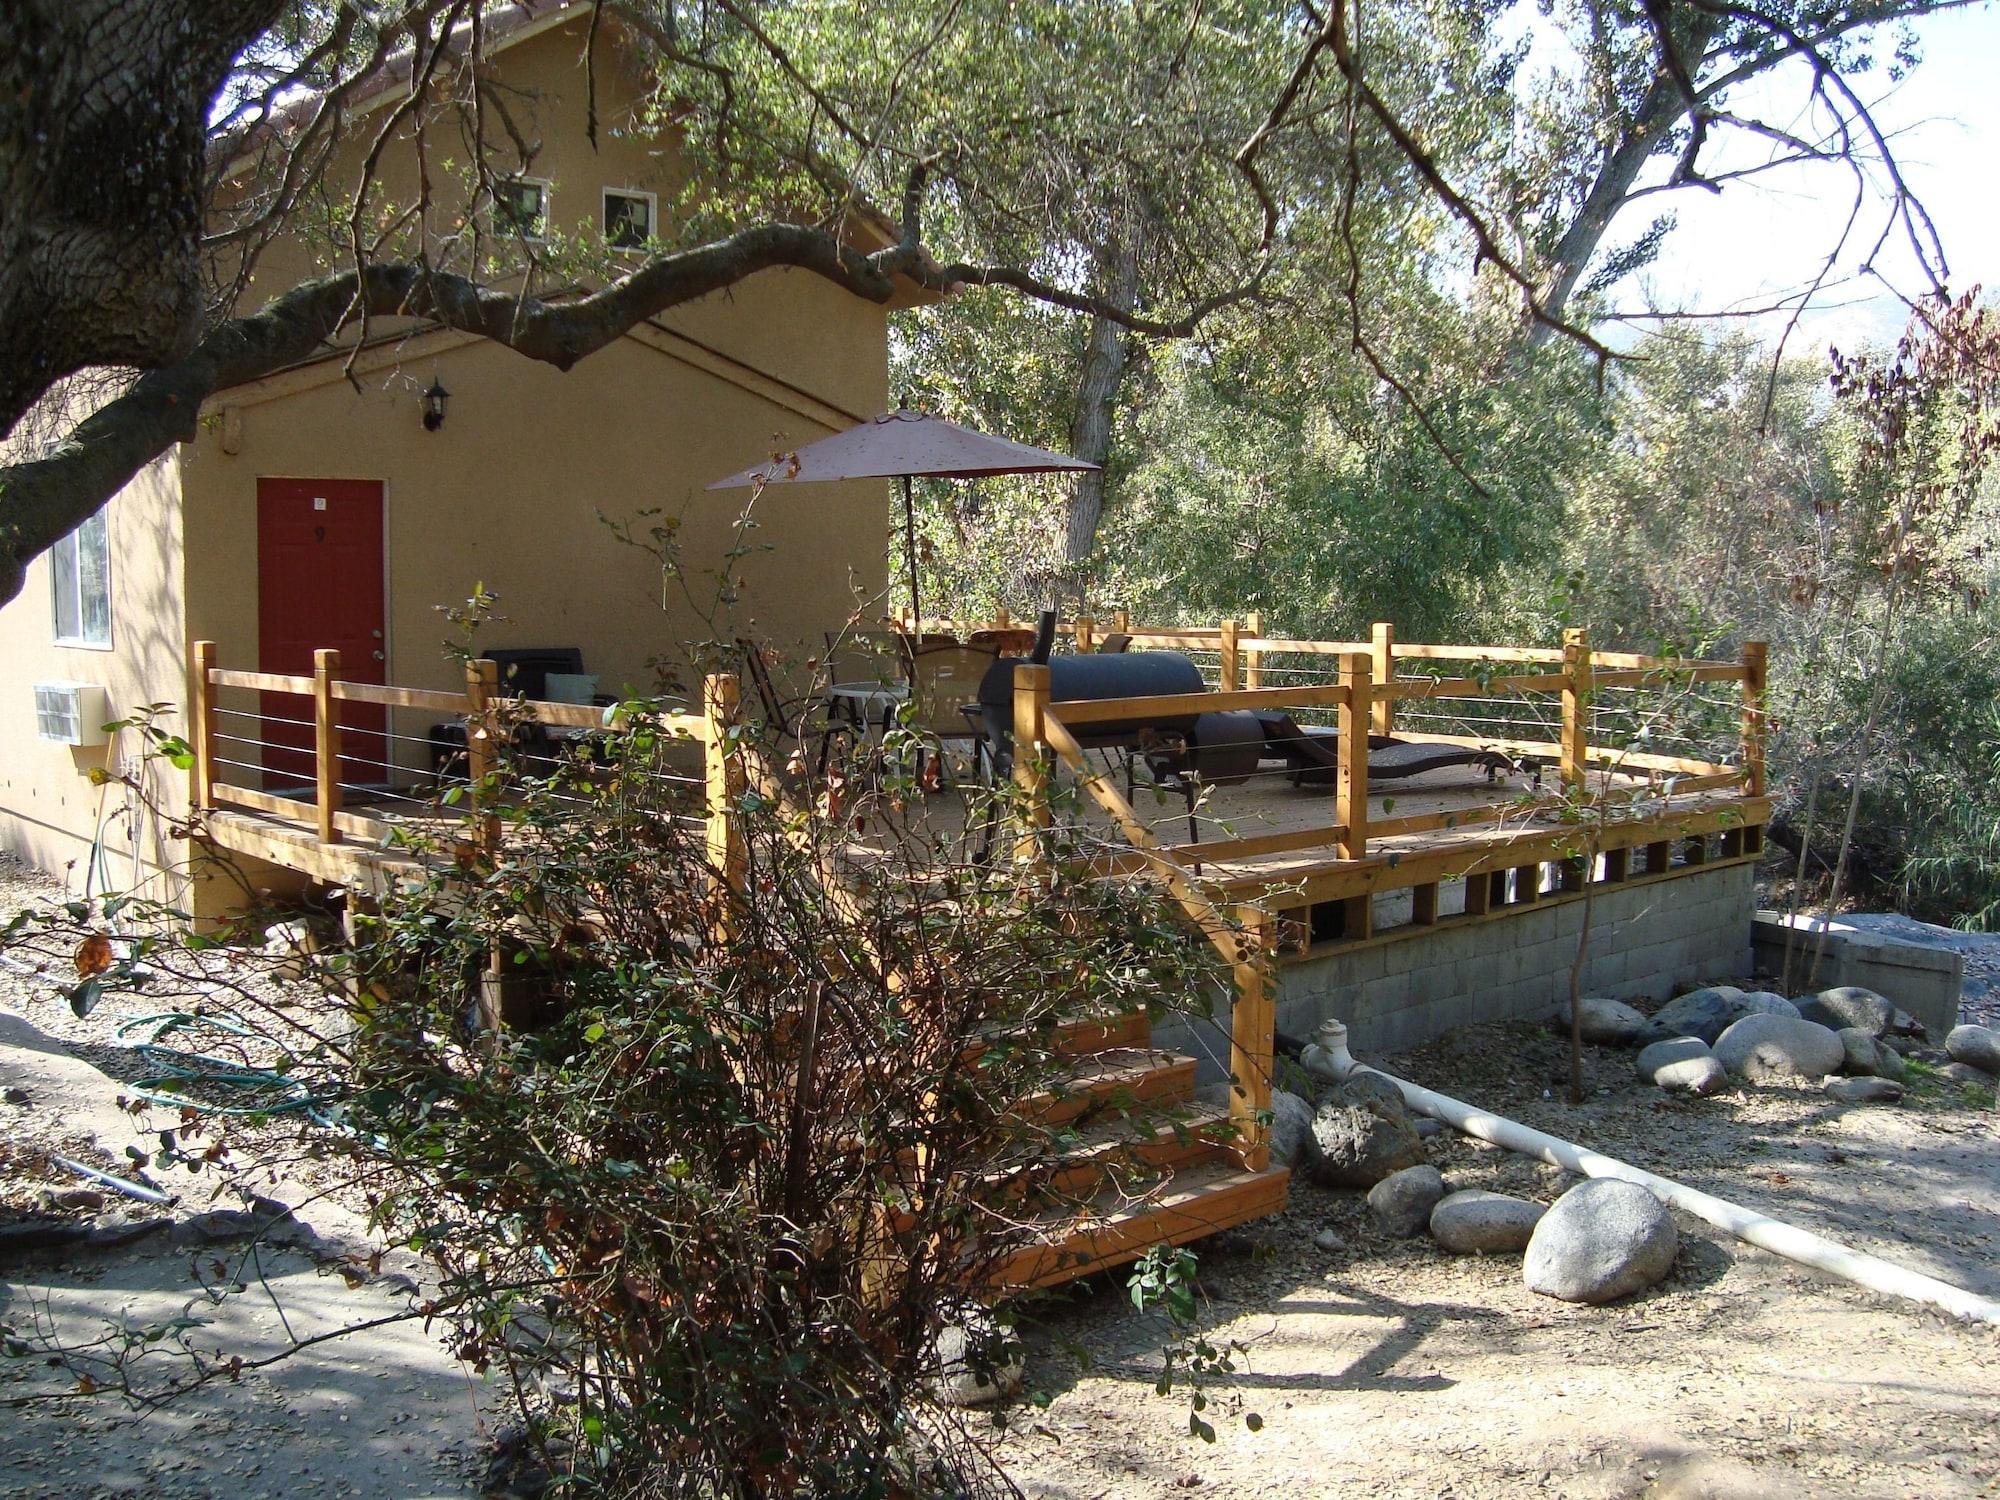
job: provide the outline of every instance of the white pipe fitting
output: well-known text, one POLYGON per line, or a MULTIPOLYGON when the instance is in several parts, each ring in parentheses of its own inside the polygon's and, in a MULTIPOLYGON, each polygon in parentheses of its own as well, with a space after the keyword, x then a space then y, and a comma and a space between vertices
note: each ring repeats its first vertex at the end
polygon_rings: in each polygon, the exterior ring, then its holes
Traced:
POLYGON ((1824 1237, 1684 1185, 1366 1066, 1350 1055, 1345 1023, 1331 1018, 1321 1024, 1315 1041, 1304 1048, 1300 1059, 1307 1071, 1336 1083, 1358 1071, 1374 1073, 1397 1086, 1410 1108, 1439 1120, 1468 1135, 1588 1177, 1617 1178, 1639 1184, 1671 1207, 1679 1208, 1752 1245, 1875 1291, 1934 1305, 1957 1316, 2000 1326, 2000 1302, 1852 1249, 1824 1237))

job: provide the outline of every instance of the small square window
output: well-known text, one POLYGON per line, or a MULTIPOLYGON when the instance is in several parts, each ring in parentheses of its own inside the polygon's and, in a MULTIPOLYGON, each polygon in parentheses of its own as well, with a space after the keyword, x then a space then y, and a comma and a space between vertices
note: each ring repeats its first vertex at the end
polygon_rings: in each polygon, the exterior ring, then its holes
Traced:
POLYGON ((640 249, 656 235, 656 198, 654 194, 636 190, 606 189, 604 193, 603 230, 606 245, 614 249, 640 249))
POLYGON ((494 230, 511 238, 540 241, 546 238, 549 215, 550 185, 546 180, 517 176, 494 183, 494 230))
POLYGON ((108 647, 111 643, 108 537, 105 512, 101 510, 50 548, 53 595, 54 640, 57 644, 108 647))

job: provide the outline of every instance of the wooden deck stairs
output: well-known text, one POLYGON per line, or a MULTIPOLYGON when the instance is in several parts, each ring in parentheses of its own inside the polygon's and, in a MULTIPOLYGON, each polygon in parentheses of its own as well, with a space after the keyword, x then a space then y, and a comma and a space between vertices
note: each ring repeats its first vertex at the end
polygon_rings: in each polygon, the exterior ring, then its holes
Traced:
POLYGON ((1062 1028, 1052 1044, 1072 1062, 1058 1085, 1016 1103, 1013 1114, 1057 1131, 1058 1159, 1029 1181, 1003 1178, 992 1184, 995 1207, 1030 1226, 1029 1238, 996 1259, 987 1275, 993 1291, 1003 1294, 1054 1286, 1140 1258, 1155 1244, 1183 1245, 1283 1209, 1290 1172, 1281 1166, 1250 1167, 1224 1103, 1196 1099, 1194 1058, 1152 1047, 1151 1023, 1142 1011, 1108 1020, 1073 1022, 1062 1028))

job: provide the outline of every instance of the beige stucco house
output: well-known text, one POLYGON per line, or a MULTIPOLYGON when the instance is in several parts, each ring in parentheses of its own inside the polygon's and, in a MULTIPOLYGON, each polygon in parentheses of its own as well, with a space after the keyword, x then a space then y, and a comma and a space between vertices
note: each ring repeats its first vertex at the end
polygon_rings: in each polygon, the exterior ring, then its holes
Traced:
MULTIPOLYGON (((371 342, 221 393, 207 404, 198 436, 158 459, 73 537, 33 565, 23 595, 0 611, 0 846, 81 886, 95 848, 99 889, 175 877, 184 862, 169 821, 187 805, 183 780, 155 764, 150 791, 169 816, 141 814, 137 792, 89 773, 135 769, 141 746, 130 730, 101 743, 62 743, 37 716, 37 684, 82 684, 85 717, 186 700, 190 643, 216 641, 222 667, 291 673, 314 644, 341 647, 346 677, 417 687, 462 686, 462 671, 442 650, 453 628, 440 612, 483 587, 499 600, 483 646, 574 646, 607 692, 650 682, 647 661, 711 630, 691 602, 731 545, 742 496, 703 494, 705 482, 886 408, 887 312, 804 272, 774 271, 642 325, 566 373, 458 333, 376 327, 371 342), (688 586, 667 583, 652 556, 619 542, 599 516, 626 520, 651 507, 677 519, 688 586), (436 382, 450 392, 441 425, 426 427, 424 392, 436 382)), ((598 146, 585 139, 586 3, 521 6, 492 63, 542 143, 523 191, 560 235, 626 237, 669 197, 678 167, 671 140, 639 128, 644 77, 607 24, 597 46, 598 146)), ((886 488, 862 483, 774 489, 756 502, 755 548, 737 566, 745 585, 726 629, 759 631, 779 643, 812 643, 885 585, 886 488)), ((326 266, 303 241, 268 249, 245 301, 252 306, 326 266)), ((434 713, 395 709, 391 732, 419 738, 434 713)), ((227 774, 260 785, 254 745, 227 774)), ((385 181, 414 180, 414 165, 390 152, 385 181)), ((394 758, 411 764, 422 745, 400 741, 394 758)), ((254 740, 258 720, 248 716, 233 732, 254 740)))

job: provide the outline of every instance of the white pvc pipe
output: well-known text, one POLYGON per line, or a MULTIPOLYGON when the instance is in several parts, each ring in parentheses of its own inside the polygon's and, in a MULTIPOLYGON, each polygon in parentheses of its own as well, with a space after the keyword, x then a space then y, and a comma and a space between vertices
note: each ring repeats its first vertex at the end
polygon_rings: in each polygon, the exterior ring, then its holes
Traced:
POLYGON ((1670 1206, 1681 1209, 1752 1245, 1875 1291, 1934 1305, 1959 1317, 2000 1325, 2000 1302, 1850 1248, 1826 1238, 1427 1089, 1360 1063, 1349 1053, 1346 1026, 1336 1019, 1322 1023, 1315 1043, 1305 1046, 1300 1060, 1308 1071, 1338 1083, 1357 1071, 1377 1074, 1399 1088, 1409 1108, 1443 1121, 1463 1133, 1588 1177, 1621 1179, 1639 1184, 1670 1206))

